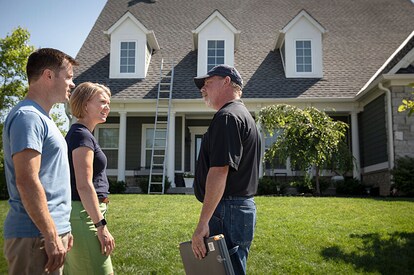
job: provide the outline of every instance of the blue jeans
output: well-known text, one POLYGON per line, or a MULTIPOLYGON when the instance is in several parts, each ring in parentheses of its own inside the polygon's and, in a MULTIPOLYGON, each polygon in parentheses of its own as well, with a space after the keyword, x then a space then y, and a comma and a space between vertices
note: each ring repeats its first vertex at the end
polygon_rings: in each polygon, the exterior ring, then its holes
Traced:
POLYGON ((254 234, 254 231, 256 223, 256 206, 253 198, 241 197, 228 197, 222 199, 219 203, 212 217, 209 222, 210 235, 223 234, 225 238, 227 247, 229 252, 235 274, 246 274, 246 264, 249 251, 254 234))

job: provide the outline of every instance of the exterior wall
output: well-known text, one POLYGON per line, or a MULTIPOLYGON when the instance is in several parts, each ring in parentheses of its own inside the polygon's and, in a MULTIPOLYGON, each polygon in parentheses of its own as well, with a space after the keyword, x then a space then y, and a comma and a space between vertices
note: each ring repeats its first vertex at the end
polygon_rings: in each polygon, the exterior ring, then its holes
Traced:
POLYGON ((414 157, 414 116, 408 117, 407 112, 398 113, 398 107, 402 104, 402 100, 412 97, 413 88, 401 86, 391 87, 393 115, 394 149, 395 159, 405 156, 414 157))
POLYGON ((390 173, 388 161, 387 135, 386 120, 386 101, 384 95, 380 95, 364 107, 364 111, 358 115, 358 120, 360 139, 360 150, 362 178, 363 184, 379 190, 379 195, 385 196, 389 195, 390 189, 390 173))
POLYGON ((390 193, 390 173, 388 169, 385 170, 372 172, 364 174, 362 178, 363 184, 368 186, 372 188, 373 189, 379 189, 379 195, 384 196, 388 196, 390 193))
POLYGON ((312 78, 319 77, 323 77, 322 52, 322 36, 321 32, 304 17, 302 17, 286 34, 285 40, 285 44, 284 48, 286 52, 285 54, 286 68, 286 77, 289 78, 301 77, 304 78, 308 77, 312 78), (312 48, 312 61, 313 71, 310 73, 297 73, 296 70, 296 45, 295 47, 296 40, 311 40, 312 48))
POLYGON ((381 163, 388 161, 387 150, 386 120, 385 117, 385 98, 383 94, 365 106, 363 112, 359 113, 358 120, 360 139, 361 168, 381 163))

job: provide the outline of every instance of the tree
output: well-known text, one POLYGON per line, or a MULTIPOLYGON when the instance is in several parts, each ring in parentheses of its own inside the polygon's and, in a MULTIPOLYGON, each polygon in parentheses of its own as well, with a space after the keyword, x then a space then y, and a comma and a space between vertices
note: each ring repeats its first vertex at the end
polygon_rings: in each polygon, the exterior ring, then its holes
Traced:
MULTIPOLYGON (((408 111, 408 116, 412 116, 410 115, 414 114, 414 101, 410 99, 403 99, 402 101, 402 105, 399 106, 398 111, 401 112, 408 111)), ((414 83, 409 83, 411 84, 407 85, 414 88, 414 83)), ((413 93, 414 95, 414 92, 413 93)))
MULTIPOLYGON (((16 102, 20 100, 26 95, 28 87, 27 86, 27 79, 25 69, 27 62, 28 56, 34 51, 34 47, 28 45, 28 42, 30 35, 28 31, 18 26, 11 34, 0 40, 0 134, 2 131, 4 118, 6 113, 16 102)), ((2 141, 0 138, 0 170, 3 166, 3 150, 2 141)))
POLYGON ((277 155, 283 162, 290 158, 292 167, 297 167, 305 172, 314 166, 316 172, 315 176, 316 180, 316 193, 320 195, 319 175, 320 169, 331 161, 334 154, 338 154, 341 142, 345 141, 345 135, 348 125, 340 121, 335 121, 326 114, 312 107, 308 107, 302 110, 296 107, 288 105, 273 105, 262 109, 259 113, 258 121, 271 136, 276 129, 281 129, 279 137, 266 153, 265 158, 271 161, 277 155))

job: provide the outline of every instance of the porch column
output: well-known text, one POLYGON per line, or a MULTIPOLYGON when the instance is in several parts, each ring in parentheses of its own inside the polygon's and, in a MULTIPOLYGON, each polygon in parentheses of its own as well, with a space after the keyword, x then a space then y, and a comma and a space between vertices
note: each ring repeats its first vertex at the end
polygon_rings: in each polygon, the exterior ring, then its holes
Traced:
POLYGON ((359 141, 358 120, 357 112, 352 110, 351 114, 351 118, 352 142, 352 155, 354 156, 355 160, 353 172, 353 177, 358 179, 359 180, 361 179, 361 175, 360 173, 361 169, 360 164, 360 154, 359 141))
POLYGON ((171 183, 171 187, 175 187, 176 186, 174 181, 175 175, 175 119, 176 113, 172 111, 171 110, 169 121, 168 137, 167 160, 167 175, 172 184, 171 183))
POLYGON ((119 112, 120 116, 119 137, 118 152, 118 173, 117 180, 120 181, 125 181, 125 169, 126 149, 126 113, 125 111, 121 111, 119 112))

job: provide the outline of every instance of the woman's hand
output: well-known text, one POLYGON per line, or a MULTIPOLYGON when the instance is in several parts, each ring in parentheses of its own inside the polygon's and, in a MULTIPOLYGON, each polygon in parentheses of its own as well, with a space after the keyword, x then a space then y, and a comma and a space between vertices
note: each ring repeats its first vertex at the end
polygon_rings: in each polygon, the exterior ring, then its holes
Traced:
POLYGON ((115 247, 115 241, 113 237, 109 231, 106 225, 98 227, 98 232, 97 230, 99 240, 101 245, 101 253, 107 256, 108 256, 111 254, 115 247))

